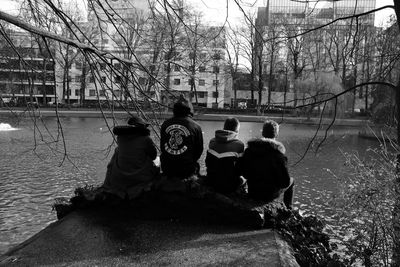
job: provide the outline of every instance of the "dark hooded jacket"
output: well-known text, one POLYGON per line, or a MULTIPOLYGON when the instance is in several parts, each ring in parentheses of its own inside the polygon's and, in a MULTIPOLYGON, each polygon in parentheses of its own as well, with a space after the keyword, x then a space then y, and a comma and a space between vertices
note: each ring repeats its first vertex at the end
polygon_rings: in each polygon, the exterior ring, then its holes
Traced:
POLYGON ((160 157, 162 172, 169 177, 177 177, 183 179, 197 173, 199 168, 198 160, 202 154, 203 150, 203 136, 201 127, 192 119, 188 116, 181 116, 177 117, 174 117, 167 120, 161 125, 161 136, 160 145, 161 153, 160 157))
POLYGON ((207 168, 207 184, 212 187, 218 192, 223 193, 230 193, 235 191, 242 182, 236 169, 236 164, 240 156, 241 157, 244 150, 244 146, 243 142, 237 139, 237 132, 226 130, 217 130, 215 133, 215 137, 210 140, 205 163, 207 168))
POLYGON ((290 185, 290 178, 287 166, 287 158, 285 155, 285 148, 283 144, 273 139, 263 138, 255 139, 249 141, 243 156, 240 161, 240 169, 241 173, 247 180, 249 197, 260 200, 270 201, 278 197, 282 191, 290 185))
POLYGON ((157 151, 155 145, 151 139, 149 130, 143 127, 125 126, 116 126, 113 131, 117 136, 117 142, 118 146, 115 150, 114 154, 107 167, 107 172, 103 187, 107 191, 117 195, 122 198, 128 197, 133 198, 139 195, 144 188, 153 180, 157 177, 159 170, 154 164, 153 161, 157 155, 157 151))

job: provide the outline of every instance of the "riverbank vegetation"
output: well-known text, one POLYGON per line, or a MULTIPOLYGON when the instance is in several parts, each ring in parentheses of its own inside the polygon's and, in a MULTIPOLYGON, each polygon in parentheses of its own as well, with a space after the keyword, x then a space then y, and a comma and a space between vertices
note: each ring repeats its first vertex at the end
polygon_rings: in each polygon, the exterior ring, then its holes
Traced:
POLYGON ((356 154, 350 153, 343 153, 346 160, 346 165, 352 171, 346 175, 335 176, 336 181, 339 188, 338 193, 332 196, 331 205, 337 219, 335 227, 331 233, 335 236, 341 251, 348 259, 350 264, 362 264, 362 266, 392 266, 391 262, 394 246, 395 237, 393 220, 395 219, 393 215, 393 209, 398 191, 397 176, 397 156, 399 152, 395 144, 382 140, 380 148, 374 149, 370 149, 368 155, 363 158, 356 154))

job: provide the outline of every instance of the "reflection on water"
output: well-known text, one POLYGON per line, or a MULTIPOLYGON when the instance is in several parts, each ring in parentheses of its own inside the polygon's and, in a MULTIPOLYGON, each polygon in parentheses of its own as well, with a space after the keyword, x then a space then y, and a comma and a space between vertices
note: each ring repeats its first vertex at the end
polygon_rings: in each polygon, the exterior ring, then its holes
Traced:
MULTIPOLYGON (((65 149, 62 141, 54 142, 61 139, 61 133, 58 128, 55 119, 50 118, 45 120, 47 128, 40 125, 35 129, 30 120, 20 121, 17 127, 20 131, 0 131, 0 253, 4 253, 11 246, 23 241, 56 219, 55 213, 51 209, 54 198, 64 196, 71 196, 76 187, 86 184, 97 184, 103 181, 105 173, 105 167, 111 155, 110 150, 113 141, 106 125, 102 119, 87 118, 63 118, 63 133, 65 137, 65 149), (69 153, 65 158, 65 150, 69 153)), ((334 179, 330 172, 340 175, 346 172, 341 151, 349 152, 354 151, 363 155, 369 146, 377 146, 375 142, 357 138, 358 129, 336 128, 330 131, 327 139, 319 151, 315 152, 318 143, 312 145, 308 154, 298 165, 292 165, 302 157, 314 132, 314 128, 309 126, 293 125, 281 125, 279 138, 286 146, 290 167, 290 173, 295 178, 296 184, 295 207, 307 214, 312 213, 322 215, 329 219, 331 212, 327 203, 327 192, 335 192, 336 188, 334 179)), ((262 123, 241 123, 239 138, 245 141, 253 137, 260 136, 262 123)), ((223 122, 200 122, 204 132, 205 148, 214 134, 214 130, 222 127, 223 122)), ((324 131, 317 136, 317 141, 322 139, 324 131)))
POLYGON ((6 123, 0 123, 0 131, 9 131, 18 130, 17 128, 13 128, 10 124, 6 123))

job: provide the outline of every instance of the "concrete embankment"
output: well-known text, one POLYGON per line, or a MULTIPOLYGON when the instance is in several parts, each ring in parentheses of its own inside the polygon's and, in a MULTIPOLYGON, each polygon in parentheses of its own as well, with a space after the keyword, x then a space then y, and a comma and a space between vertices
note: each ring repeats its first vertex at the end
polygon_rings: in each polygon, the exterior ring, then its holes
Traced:
MULTIPOLYGON (((113 111, 106 110, 102 112, 98 110, 59 109, 57 113, 54 109, 21 110, 10 110, 2 109, 0 112, 0 116, 9 116, 16 115, 33 116, 31 115, 46 117, 68 117, 97 118, 112 118, 123 119, 127 117, 127 112, 119 110, 113 111)), ((293 124, 316 125, 321 122, 324 125, 330 125, 332 122, 332 118, 325 118, 320 121, 320 118, 314 118, 298 117, 286 116, 284 117, 279 114, 268 114, 260 116, 236 114, 216 114, 198 113, 193 117, 197 120, 216 121, 222 121, 229 117, 234 116, 243 122, 262 122, 267 118, 273 119, 281 123, 293 124)), ((364 119, 342 119, 336 118, 333 124, 337 126, 356 127, 363 127, 369 124, 368 120, 364 119)), ((155 117, 162 120, 171 117, 172 113, 146 113, 151 117, 155 117)))
POLYGON ((209 266, 298 266, 290 247, 277 233, 270 229, 254 230, 233 226, 187 222, 176 220, 146 220, 130 219, 112 210, 109 214, 100 213, 94 210, 74 211, 62 219, 50 225, 23 243, 12 249, 0 258, 0 265, 9 266, 32 266, 41 265, 66 266, 209 266))

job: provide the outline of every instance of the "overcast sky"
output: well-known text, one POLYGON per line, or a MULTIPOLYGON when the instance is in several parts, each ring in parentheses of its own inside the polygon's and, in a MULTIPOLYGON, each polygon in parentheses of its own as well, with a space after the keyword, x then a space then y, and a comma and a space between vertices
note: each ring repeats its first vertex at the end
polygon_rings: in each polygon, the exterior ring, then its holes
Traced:
MULTIPOLYGON (((215 23, 220 24, 224 21, 227 15, 227 1, 228 3, 228 8, 229 12, 228 16, 230 21, 234 21, 239 19, 243 16, 235 1, 231 0, 187 0, 193 5, 203 12, 205 20, 211 22, 215 23)), ((384 22, 388 20, 389 16, 395 12, 391 9, 387 9, 376 13, 376 20, 375 25, 382 26, 384 22)), ((1 0, 0 10, 12 13, 16 12, 16 7, 13 0, 1 0)), ((258 6, 262 6, 266 0, 241 0, 237 2, 243 3, 244 1, 250 4, 242 6, 246 10, 253 8, 254 9, 258 6)), ((376 7, 380 7, 386 5, 393 5, 393 0, 376 0, 376 7)), ((72 1, 76 1, 80 3, 84 6, 87 0, 70 0, 72 1)))

